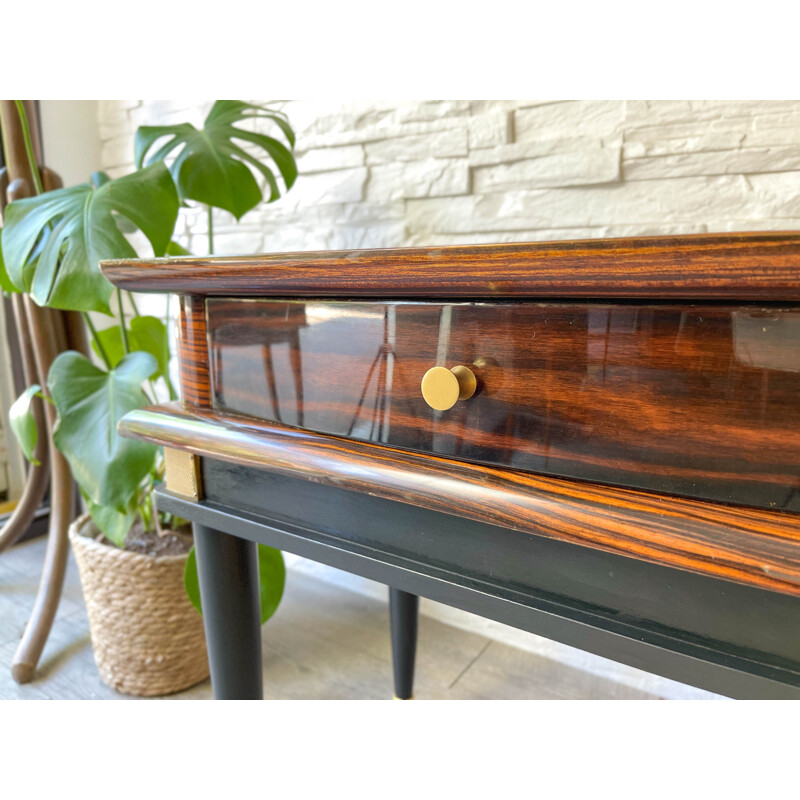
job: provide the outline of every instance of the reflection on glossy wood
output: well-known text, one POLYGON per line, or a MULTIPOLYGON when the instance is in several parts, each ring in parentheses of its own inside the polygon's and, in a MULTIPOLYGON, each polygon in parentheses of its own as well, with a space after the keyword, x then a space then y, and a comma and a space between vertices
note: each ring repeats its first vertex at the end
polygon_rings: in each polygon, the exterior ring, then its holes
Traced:
POLYGON ((564 480, 411 453, 392 448, 304 432, 296 429, 202 409, 173 404, 130 412, 120 423, 121 434, 220 460, 247 465, 466 518, 524 533, 549 537, 639 559, 800 596, 800 519, 797 515, 713 504, 564 480))
POLYGON ((214 357, 212 397, 216 408, 302 426, 313 430, 457 458, 654 491, 771 508, 800 510, 800 309, 739 306, 546 303, 468 304, 255 301, 208 299, 208 333, 214 357), (480 380, 477 395, 441 413, 430 409, 420 393, 420 380, 433 365, 451 367, 468 364, 480 380), (254 366, 257 347, 280 341, 288 346, 272 386, 254 366))
MULTIPOLYGON (((222 355, 230 348, 252 348, 245 354, 251 361, 251 367, 255 368, 259 361, 263 364, 263 377, 268 393, 272 418, 283 422, 282 413, 283 409, 279 396, 274 364, 274 353, 286 344, 288 351, 288 372, 292 377, 293 388, 292 407, 292 421, 299 426, 303 426, 302 350, 299 337, 301 329, 307 326, 305 308, 302 304, 286 304, 283 310, 283 317, 270 319, 270 326, 258 325, 244 326, 235 318, 228 321, 220 321, 214 339, 209 343, 213 371, 221 388, 224 381, 225 360, 222 355), (260 358, 253 358, 253 348, 260 349, 260 358)), ((262 377, 255 372, 254 378, 260 381, 262 377)), ((281 382, 285 388, 286 384, 285 378, 281 382)), ((281 377, 287 373, 281 369, 281 377)))
POLYGON ((292 296, 475 298, 531 297, 634 298, 709 298, 751 300, 800 300, 800 234, 793 232, 757 232, 655 237, 444 247, 286 253, 231 257, 197 257, 103 262, 100 267, 112 283, 131 291, 173 292, 209 295, 292 296))

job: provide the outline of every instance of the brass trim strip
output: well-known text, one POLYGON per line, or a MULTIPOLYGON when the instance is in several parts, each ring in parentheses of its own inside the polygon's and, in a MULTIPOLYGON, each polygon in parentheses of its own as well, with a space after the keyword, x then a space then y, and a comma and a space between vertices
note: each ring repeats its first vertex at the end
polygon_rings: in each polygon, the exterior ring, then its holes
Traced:
POLYGON ((175 494, 197 501, 202 498, 202 491, 199 464, 199 457, 186 451, 165 447, 164 451, 165 461, 165 477, 167 490, 175 494))

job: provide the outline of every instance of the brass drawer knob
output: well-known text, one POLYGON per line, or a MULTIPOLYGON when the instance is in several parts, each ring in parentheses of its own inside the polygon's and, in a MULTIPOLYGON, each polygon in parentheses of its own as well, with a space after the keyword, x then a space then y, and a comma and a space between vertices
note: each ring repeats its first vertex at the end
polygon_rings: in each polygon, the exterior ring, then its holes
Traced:
POLYGON ((443 367, 433 367, 426 372, 421 381, 421 392, 426 403, 432 408, 438 410, 446 410, 452 408, 459 399, 464 400, 470 398, 475 393, 477 386, 477 380, 472 370, 465 366, 457 366, 450 369, 443 367))

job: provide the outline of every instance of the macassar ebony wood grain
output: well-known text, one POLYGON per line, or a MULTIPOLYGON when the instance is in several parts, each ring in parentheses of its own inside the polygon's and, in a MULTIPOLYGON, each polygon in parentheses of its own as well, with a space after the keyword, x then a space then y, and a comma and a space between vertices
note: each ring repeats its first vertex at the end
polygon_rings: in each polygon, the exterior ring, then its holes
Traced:
MULTIPOLYGON (((307 326, 305 305, 301 303, 284 304, 278 314, 271 317, 268 326, 253 318, 248 308, 231 308, 232 312, 224 320, 215 314, 215 334, 216 342, 212 347, 210 341, 206 354, 201 355, 210 362, 209 372, 219 384, 225 382, 227 348, 233 348, 239 355, 245 355, 248 370, 258 375, 263 382, 259 389, 267 394, 261 396, 261 403, 268 402, 277 421, 283 421, 281 416, 283 403, 277 389, 289 386, 294 402, 291 412, 292 422, 302 427, 304 423, 304 375, 302 357, 301 333, 307 326), (288 363, 275 370, 276 352, 288 347, 289 358, 288 363), (228 345, 224 348, 218 344, 223 341, 228 345)), ((244 366, 242 359, 237 359, 237 366, 244 366)), ((211 391, 206 386, 203 391, 211 391)))
POLYGON ((321 432, 466 460, 656 492, 780 510, 800 511, 800 307, 624 303, 456 303, 296 301, 208 298, 207 307, 213 407, 321 432), (422 398, 419 383, 428 369, 466 364, 480 379, 479 392, 444 412, 433 411, 422 398))
POLYGON ((800 233, 759 232, 515 244, 288 253, 233 257, 191 257, 134 261, 124 260, 103 262, 100 267, 113 284, 133 291, 238 296, 295 296, 471 298, 537 297, 780 300, 800 300, 800 233))
POLYGON ((401 451, 397 449, 310 433, 235 415, 224 415, 203 409, 171 404, 130 412, 119 424, 121 434, 204 456, 355 491, 520 532, 570 542, 629 557, 793 595, 800 595, 800 518, 792 514, 726 506, 563 480, 401 451))
POLYGON ((181 391, 181 398, 185 402, 200 406, 210 406, 211 402, 204 298, 191 295, 180 296, 180 308, 178 332, 178 355, 181 391))

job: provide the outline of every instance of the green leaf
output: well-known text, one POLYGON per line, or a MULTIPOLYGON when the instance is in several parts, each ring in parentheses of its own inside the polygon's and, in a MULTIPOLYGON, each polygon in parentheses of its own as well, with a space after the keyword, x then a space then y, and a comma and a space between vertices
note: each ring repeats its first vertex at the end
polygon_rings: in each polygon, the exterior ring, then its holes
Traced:
MULTIPOLYGON (((285 566, 282 554, 279 550, 258 544, 257 549, 259 572, 260 617, 262 625, 274 614, 280 604, 285 584, 285 566)), ((202 614, 201 599, 194 546, 189 553, 184 573, 184 585, 190 601, 197 611, 202 614)))
POLYGON ((112 180, 106 172, 102 171, 96 171, 91 174, 90 179, 91 184, 94 188, 98 188, 103 185, 110 182, 112 180))
POLYGON ((179 203, 174 184, 163 164, 158 164, 119 179, 103 182, 96 189, 89 183, 45 193, 36 197, 15 201, 7 207, 2 242, 9 277, 14 284, 31 295, 39 305, 72 310, 110 312, 108 303, 112 287, 100 272, 99 262, 106 259, 136 257, 136 253, 121 231, 116 219, 124 218, 141 230, 149 240, 157 257, 163 255, 169 243, 177 218, 179 203))
POLYGON ((48 385, 59 416, 53 435, 54 442, 70 463, 73 475, 83 491, 93 503, 114 508, 122 513, 136 492, 140 482, 154 466, 157 447, 144 442, 120 437, 116 431, 117 422, 127 413, 148 403, 140 384, 157 370, 157 361, 147 352, 134 352, 124 357, 117 367, 108 372, 101 370, 76 351, 67 351, 56 358, 49 372, 48 385))
POLYGON ((2 249, 2 229, 0 229, 0 287, 4 292, 13 293, 20 291, 11 280, 6 269, 2 249))
MULTIPOLYGON (((125 355, 121 332, 119 325, 112 325, 110 327, 97 331, 97 337, 100 341, 112 368, 116 367, 125 355)), ((95 353, 102 359, 97 343, 93 338, 91 344, 95 353)), ((128 331, 129 341, 131 335, 128 331)))
POLYGON ((112 507, 98 505, 87 499, 87 505, 90 515, 100 531, 112 542, 119 547, 123 547, 125 539, 137 516, 136 495, 125 510, 121 512, 112 507))
POLYGON ((259 571, 260 612, 262 625, 274 614, 280 603, 283 594, 285 583, 285 565, 281 551, 259 544, 257 548, 259 571))
MULTIPOLYGON (((170 357, 168 333, 163 321, 153 316, 132 317, 129 330, 127 328, 129 346, 132 352, 143 351, 149 353, 155 358, 159 369, 151 376, 154 380, 167 372, 170 357)), ((115 325, 108 328, 98 331, 98 336, 113 368, 117 366, 125 354, 119 325, 115 325)), ((92 346, 95 352, 100 355, 96 342, 92 340, 92 346)))
POLYGON ((30 462, 38 466, 40 462, 33 457, 38 439, 38 428, 33 412, 32 405, 35 397, 40 394, 41 388, 37 383, 26 389, 12 405, 9 411, 9 425, 26 457, 30 462))
POLYGON ((168 244, 166 251, 166 256, 181 256, 192 255, 191 251, 185 248, 181 245, 173 240, 168 244))
POLYGON ((202 615, 201 594, 200 596, 199 581, 196 560, 195 548, 191 547, 184 570, 184 582, 185 590, 190 601, 194 608, 202 615))
POLYGON ((131 340, 130 345, 132 349, 148 352, 156 359, 159 368, 152 378, 157 378, 167 373, 170 358, 168 332, 164 322, 158 318, 151 316, 132 317, 130 326, 131 340))
POLYGON ((294 184, 297 176, 296 162, 290 148, 294 148, 294 134, 284 113, 239 101, 216 101, 200 130, 187 123, 170 126, 143 126, 138 129, 135 138, 136 166, 155 164, 169 157, 173 159, 170 170, 181 197, 229 211, 238 219, 263 200, 263 194, 250 168, 260 173, 270 187, 269 203, 278 199, 280 193, 273 170, 269 165, 241 147, 235 140, 254 145, 266 155, 282 176, 287 190, 294 184), (236 127, 238 123, 255 119, 269 120, 279 128, 289 143, 289 148, 273 137, 236 127))

